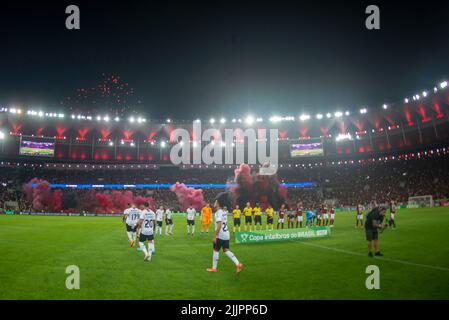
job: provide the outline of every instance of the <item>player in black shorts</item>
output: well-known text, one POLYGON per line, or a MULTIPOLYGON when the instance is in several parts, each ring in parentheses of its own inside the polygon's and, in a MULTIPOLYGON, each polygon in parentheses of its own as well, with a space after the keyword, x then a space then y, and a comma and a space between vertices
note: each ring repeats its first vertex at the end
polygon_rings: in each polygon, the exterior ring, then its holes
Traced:
POLYGON ((386 208, 382 207, 376 207, 367 214, 365 224, 366 239, 368 242, 368 256, 373 257, 372 249, 372 245, 374 241, 374 250, 376 256, 380 256, 384 255, 378 250, 378 235, 379 231, 382 231, 384 227, 382 223, 384 219, 386 211, 386 208))

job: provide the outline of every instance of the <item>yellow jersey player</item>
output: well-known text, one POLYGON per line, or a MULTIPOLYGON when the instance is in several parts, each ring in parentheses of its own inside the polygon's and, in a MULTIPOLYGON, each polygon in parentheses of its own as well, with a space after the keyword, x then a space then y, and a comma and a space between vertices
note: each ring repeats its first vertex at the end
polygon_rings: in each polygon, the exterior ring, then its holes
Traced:
POLYGON ((273 230, 273 226, 274 210, 272 206, 270 204, 265 211, 267 216, 266 229, 271 231, 273 230))
POLYGON ((238 230, 240 233, 241 229, 241 211, 238 204, 236 206, 232 213, 233 213, 234 222, 233 225, 233 232, 235 233, 238 226, 238 230))
POLYGON ((259 225, 261 231, 262 227, 261 210, 259 203, 256 203, 256 205, 253 209, 254 219, 254 230, 257 230, 257 225, 259 225))
POLYGON ((209 204, 208 202, 206 205, 206 206, 201 209, 202 226, 201 229, 201 234, 202 236, 205 229, 207 234, 208 232, 209 234, 209 230, 212 218, 212 209, 209 204))
POLYGON ((249 226, 249 231, 251 231, 252 227, 252 214, 253 210, 252 210, 250 202, 247 202, 246 206, 243 210, 243 211, 245 218, 245 223, 244 230, 247 231, 247 226, 249 226))

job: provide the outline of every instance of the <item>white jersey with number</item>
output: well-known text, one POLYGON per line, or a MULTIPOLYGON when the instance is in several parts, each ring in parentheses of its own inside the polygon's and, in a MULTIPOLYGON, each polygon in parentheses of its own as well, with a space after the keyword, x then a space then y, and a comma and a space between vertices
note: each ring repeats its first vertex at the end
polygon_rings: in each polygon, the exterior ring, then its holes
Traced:
POLYGON ((195 218, 196 210, 193 208, 188 208, 187 211, 187 220, 194 220, 195 218))
POLYGON ((172 218, 171 215, 171 210, 170 209, 166 209, 165 213, 166 217, 166 219, 171 219, 172 218))
POLYGON ((141 233, 144 235, 153 235, 154 231, 154 221, 156 217, 155 213, 152 210, 148 209, 143 209, 139 219, 143 220, 142 222, 141 229, 141 233))
POLYGON ((158 221, 162 221, 163 219, 164 210, 160 209, 156 210, 156 220, 158 221))
POLYGON ((230 238, 230 234, 227 222, 227 213, 221 209, 220 209, 215 212, 215 216, 216 230, 217 228, 218 222, 221 222, 221 227, 219 232, 217 238, 223 240, 229 240, 230 238))
POLYGON ((127 214, 126 223, 127 224, 131 226, 135 226, 137 223, 141 214, 141 210, 140 210, 136 208, 129 208, 125 210, 125 214, 127 214))

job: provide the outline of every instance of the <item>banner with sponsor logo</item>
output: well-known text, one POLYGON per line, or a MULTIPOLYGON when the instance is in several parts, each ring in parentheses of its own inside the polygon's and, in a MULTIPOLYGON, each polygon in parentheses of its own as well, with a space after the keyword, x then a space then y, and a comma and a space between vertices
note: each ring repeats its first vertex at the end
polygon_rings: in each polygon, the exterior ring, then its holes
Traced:
POLYGON ((248 232, 237 232, 235 235, 235 242, 244 244, 245 243, 259 243, 277 241, 297 240, 313 238, 330 237, 331 233, 330 227, 305 227, 307 228, 283 229, 269 231, 265 230, 248 232))

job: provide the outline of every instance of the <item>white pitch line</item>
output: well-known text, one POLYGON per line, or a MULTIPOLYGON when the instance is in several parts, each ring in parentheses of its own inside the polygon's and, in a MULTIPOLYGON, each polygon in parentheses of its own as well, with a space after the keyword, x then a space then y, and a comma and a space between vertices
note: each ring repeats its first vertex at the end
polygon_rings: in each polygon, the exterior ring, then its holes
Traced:
MULTIPOLYGON (((449 272, 449 268, 437 266, 423 264, 406 261, 402 260, 394 259, 383 257, 374 257, 375 259, 402 264, 426 268, 449 272)), ((365 257, 365 255, 360 253, 346 250, 342 249, 334 248, 316 244, 312 243, 298 241, 295 243, 299 243, 301 244, 320 248, 336 252, 365 257)))

